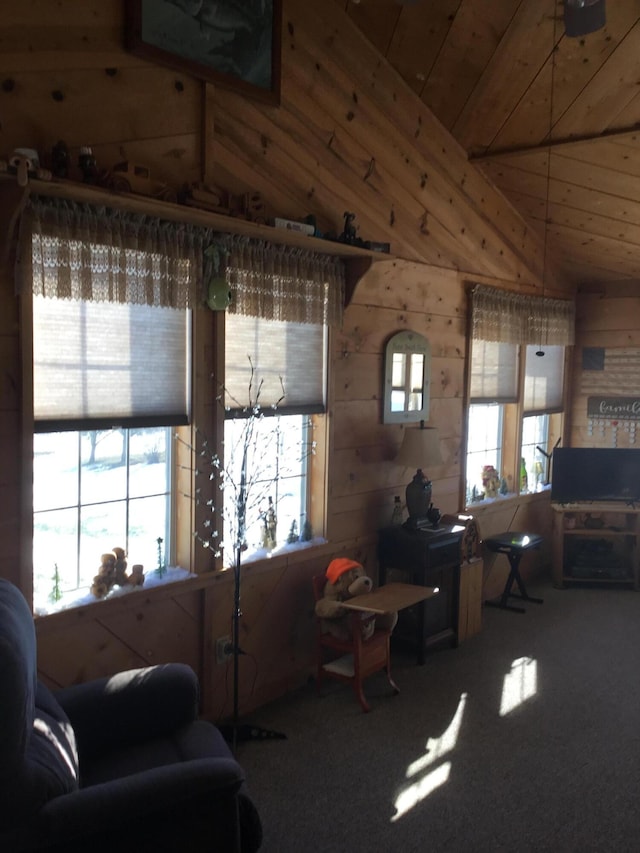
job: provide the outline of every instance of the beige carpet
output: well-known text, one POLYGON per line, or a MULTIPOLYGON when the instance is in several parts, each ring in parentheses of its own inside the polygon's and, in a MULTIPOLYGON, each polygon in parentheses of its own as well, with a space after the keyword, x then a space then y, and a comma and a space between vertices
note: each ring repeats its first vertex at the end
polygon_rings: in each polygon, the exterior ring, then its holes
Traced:
POLYGON ((421 668, 408 657, 394 656, 394 675, 402 693, 391 696, 384 675, 375 676, 366 684, 373 711, 363 714, 349 687, 328 681, 318 698, 313 684, 251 716, 252 723, 288 733, 288 740, 241 743, 237 751, 264 823, 264 853, 335 851, 441 851, 487 853, 494 851, 622 852, 640 850, 640 593, 616 589, 556 589, 546 585, 529 591, 545 598, 544 605, 528 605, 524 615, 485 608, 483 632, 457 648, 433 652, 421 668))

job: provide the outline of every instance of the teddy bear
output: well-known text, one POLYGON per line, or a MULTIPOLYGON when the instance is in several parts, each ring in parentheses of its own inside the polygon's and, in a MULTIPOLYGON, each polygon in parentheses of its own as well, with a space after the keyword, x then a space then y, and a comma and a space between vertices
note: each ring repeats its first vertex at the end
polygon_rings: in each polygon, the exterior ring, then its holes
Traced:
MULTIPOLYGON (((362 565, 356 561, 348 558, 336 558, 330 562, 326 572, 327 579, 322 597, 315 603, 315 613, 320 618, 323 632, 345 641, 350 640, 352 636, 352 626, 349 615, 354 612, 343 606, 340 602, 371 591, 373 584, 371 579, 366 574, 362 565)), ((377 627, 392 631, 397 621, 397 612, 374 615, 370 612, 362 611, 360 621, 360 629, 363 641, 369 639, 377 627)))
POLYGON ((104 553, 101 557, 101 564, 91 586, 91 593, 98 598, 105 598, 115 585, 122 587, 128 585, 141 587, 144 583, 144 570, 141 564, 132 565, 131 573, 127 574, 127 562, 125 549, 118 547, 114 547, 111 552, 104 553))
POLYGON ((116 555, 113 551, 102 554, 101 559, 101 563, 96 576, 94 577, 91 589, 92 594, 98 598, 103 598, 109 593, 116 581, 116 555))
POLYGON ((133 586, 142 586, 144 583, 145 574, 144 576, 144 568, 142 564, 135 564, 132 566, 131 573, 127 577, 128 583, 133 586))
POLYGON ((115 547, 111 550, 115 556, 115 584, 122 586, 126 585, 128 581, 126 572, 127 566, 127 561, 124 549, 120 547, 115 547))

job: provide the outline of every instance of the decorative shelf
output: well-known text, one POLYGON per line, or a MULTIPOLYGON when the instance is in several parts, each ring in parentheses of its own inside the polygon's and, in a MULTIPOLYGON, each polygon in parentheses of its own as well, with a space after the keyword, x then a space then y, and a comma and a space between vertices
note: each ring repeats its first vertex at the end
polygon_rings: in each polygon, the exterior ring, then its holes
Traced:
MULTIPOLYGON (((332 241, 197 208, 141 195, 120 192, 78 182, 63 180, 44 181, 31 177, 28 188, 39 195, 113 207, 136 213, 153 215, 163 219, 196 225, 229 234, 238 234, 275 243, 304 249, 341 258, 345 265, 345 306, 349 305, 359 281, 375 261, 394 259, 392 254, 374 251, 344 243, 332 241)), ((16 184, 15 176, 3 175, 3 182, 16 184)))

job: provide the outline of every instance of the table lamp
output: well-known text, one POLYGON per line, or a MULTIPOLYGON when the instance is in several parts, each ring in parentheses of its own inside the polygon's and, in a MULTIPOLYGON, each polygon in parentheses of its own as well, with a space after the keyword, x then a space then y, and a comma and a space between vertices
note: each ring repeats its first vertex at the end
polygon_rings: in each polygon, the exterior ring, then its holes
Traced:
POLYGON ((418 429, 405 429, 402 445, 394 461, 405 467, 417 468, 416 473, 406 488, 406 504, 409 516, 406 526, 410 528, 436 527, 440 518, 440 512, 431 504, 432 484, 424 472, 425 468, 443 463, 440 447, 438 429, 424 427, 424 421, 421 421, 418 429))

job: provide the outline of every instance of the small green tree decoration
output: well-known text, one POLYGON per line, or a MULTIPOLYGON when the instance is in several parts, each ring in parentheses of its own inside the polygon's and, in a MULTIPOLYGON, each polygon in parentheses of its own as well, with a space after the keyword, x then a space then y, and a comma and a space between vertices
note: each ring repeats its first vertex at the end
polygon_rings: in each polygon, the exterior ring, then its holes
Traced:
POLYGON ((313 537, 312 525, 306 516, 302 529, 300 537, 300 541, 311 541, 313 537))
POLYGON ((158 565, 155 571, 156 575, 162 578, 166 573, 167 569, 165 561, 164 561, 162 549, 163 539, 162 537, 158 537, 156 541, 157 543, 158 565))
POLYGON ((294 519, 291 524, 290 530, 287 539, 287 544, 294 544, 299 541, 299 537, 297 529, 297 521, 294 519))
POLYGON ((53 603, 59 602, 62 598, 61 581, 58 564, 54 563, 53 588, 49 596, 49 600, 53 603))

